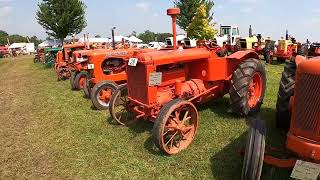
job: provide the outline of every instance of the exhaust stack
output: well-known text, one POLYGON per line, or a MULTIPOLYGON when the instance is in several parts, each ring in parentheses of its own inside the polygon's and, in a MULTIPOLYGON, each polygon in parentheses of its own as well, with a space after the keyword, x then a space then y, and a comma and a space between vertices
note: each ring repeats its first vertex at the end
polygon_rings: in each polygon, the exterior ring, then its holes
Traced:
POLYGON ((117 28, 115 27, 114 27, 111 29, 112 33, 112 47, 114 51, 116 48, 115 39, 115 35, 114 30, 117 28))
POLYGON ((253 37, 253 35, 252 26, 250 24, 249 31, 249 37, 253 37))
POLYGON ((171 8, 167 10, 167 14, 169 17, 170 15, 172 19, 172 23, 173 39, 173 48, 176 49, 177 49, 177 36, 176 38, 177 34, 176 24, 177 22, 177 16, 180 15, 180 9, 178 8, 171 8))

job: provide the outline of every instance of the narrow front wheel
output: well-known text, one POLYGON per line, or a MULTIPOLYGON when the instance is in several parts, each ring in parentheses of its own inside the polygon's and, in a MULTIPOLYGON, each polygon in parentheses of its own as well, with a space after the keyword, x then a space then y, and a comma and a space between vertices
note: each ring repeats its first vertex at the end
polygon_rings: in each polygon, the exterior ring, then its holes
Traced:
POLYGON ((179 99, 175 99, 170 102, 163 107, 160 111, 156 119, 153 130, 153 134, 154 142, 156 146, 167 154, 171 155, 176 154, 181 151, 185 149, 190 145, 194 138, 197 130, 198 124, 199 119, 197 110, 194 105, 190 102, 185 100, 179 99))

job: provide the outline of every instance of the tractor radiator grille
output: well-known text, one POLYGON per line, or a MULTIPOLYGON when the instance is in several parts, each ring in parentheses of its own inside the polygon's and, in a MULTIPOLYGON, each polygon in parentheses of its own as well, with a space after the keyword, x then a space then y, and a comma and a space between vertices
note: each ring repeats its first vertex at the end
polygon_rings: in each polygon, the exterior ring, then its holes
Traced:
POLYGON ((146 66, 138 63, 136 67, 134 67, 128 66, 127 71, 127 75, 128 79, 127 84, 129 92, 129 97, 133 99, 146 104, 148 102, 147 93, 147 87, 148 87, 147 83, 147 79, 146 75, 147 73, 146 66))
POLYGON ((293 123, 294 128, 300 129, 302 131, 312 132, 316 135, 320 135, 320 76, 318 75, 304 74, 300 74, 298 82, 296 85, 295 96, 295 103, 294 121, 294 125, 293 123))

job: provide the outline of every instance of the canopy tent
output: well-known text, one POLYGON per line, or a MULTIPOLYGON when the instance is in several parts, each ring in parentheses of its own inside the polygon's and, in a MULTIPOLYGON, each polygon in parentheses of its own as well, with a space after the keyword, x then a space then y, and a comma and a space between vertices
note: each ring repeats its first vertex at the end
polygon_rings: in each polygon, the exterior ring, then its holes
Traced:
POLYGON ((144 42, 140 39, 134 36, 132 36, 128 38, 129 42, 136 43, 140 43, 144 42))
POLYGON ((62 45, 61 41, 59 40, 47 40, 38 45, 38 47, 42 48, 47 47, 58 47, 62 45))
POLYGON ((7 48, 12 49, 22 48, 26 47, 26 44, 28 43, 14 43, 12 44, 7 48))
MULTIPOLYGON (((108 38, 88 38, 89 42, 94 43, 108 43, 112 41, 108 38)), ((84 42, 84 38, 83 37, 79 39, 78 42, 84 42)))
POLYGON ((115 42, 121 42, 123 38, 125 41, 129 41, 129 38, 121 35, 119 36, 115 36, 114 39, 115 37, 115 42))

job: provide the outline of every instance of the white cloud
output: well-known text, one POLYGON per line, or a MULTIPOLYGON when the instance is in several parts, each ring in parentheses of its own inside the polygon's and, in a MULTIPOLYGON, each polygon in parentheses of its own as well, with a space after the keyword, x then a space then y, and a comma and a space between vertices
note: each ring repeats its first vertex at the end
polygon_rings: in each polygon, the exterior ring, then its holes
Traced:
POLYGON ((145 11, 148 11, 150 7, 148 3, 144 2, 139 2, 135 4, 136 7, 145 11))
POLYGON ((153 16, 155 17, 159 17, 159 13, 154 13, 153 16))
POLYGON ((0 7, 0 17, 4 17, 8 16, 13 12, 13 8, 10 6, 3 6, 5 7, 0 7))
POLYGON ((249 7, 245 7, 247 8, 242 8, 241 7, 240 12, 245 13, 251 13, 253 10, 253 8, 249 7))

